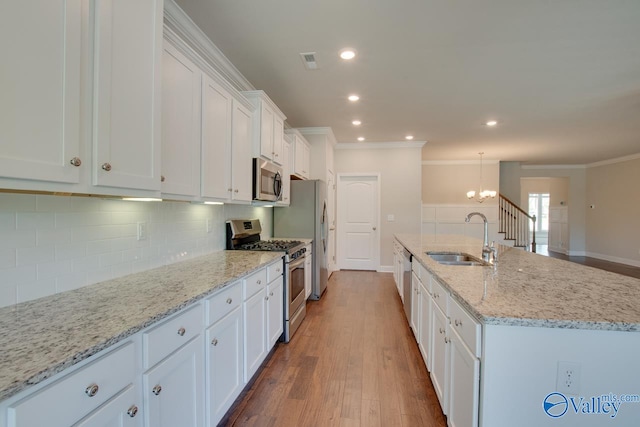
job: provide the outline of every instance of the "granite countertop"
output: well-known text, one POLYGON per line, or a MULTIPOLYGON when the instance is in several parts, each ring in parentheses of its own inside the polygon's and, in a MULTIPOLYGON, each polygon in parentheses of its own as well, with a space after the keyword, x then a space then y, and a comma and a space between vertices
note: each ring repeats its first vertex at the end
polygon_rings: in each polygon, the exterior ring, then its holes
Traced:
POLYGON ((236 280, 282 257, 282 252, 230 251, 221 251, 193 259, 107 281, 75 290, 7 307, 0 308, 0 401, 75 364, 232 283, 236 280))
POLYGON ((424 253, 428 251, 463 252, 481 258, 482 241, 462 236, 446 235, 422 235, 396 234, 396 238, 446 287, 451 291, 453 297, 480 321, 486 324, 625 331, 640 331, 640 280, 562 260, 551 258, 498 244, 498 266, 452 266, 439 264, 424 253))

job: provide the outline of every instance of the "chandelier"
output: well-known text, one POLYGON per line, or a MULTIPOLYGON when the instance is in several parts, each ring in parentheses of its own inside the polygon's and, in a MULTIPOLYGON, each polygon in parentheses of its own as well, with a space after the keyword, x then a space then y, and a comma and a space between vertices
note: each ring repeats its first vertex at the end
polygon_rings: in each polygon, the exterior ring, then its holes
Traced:
POLYGON ((467 192, 466 194, 468 199, 473 199, 480 203, 484 202, 485 199, 490 198, 495 198, 497 192, 492 190, 487 190, 483 189, 482 158, 484 152, 479 152, 480 158, 480 191, 477 193, 473 190, 467 192))

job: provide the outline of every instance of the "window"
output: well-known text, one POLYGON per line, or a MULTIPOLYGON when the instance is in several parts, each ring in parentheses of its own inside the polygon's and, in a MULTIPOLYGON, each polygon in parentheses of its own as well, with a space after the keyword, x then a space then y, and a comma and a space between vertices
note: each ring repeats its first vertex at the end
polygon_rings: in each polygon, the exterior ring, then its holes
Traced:
POLYGON ((547 193, 529 193, 529 199, 528 210, 529 215, 536 215, 536 232, 547 232, 549 228, 549 209, 550 195, 547 193))

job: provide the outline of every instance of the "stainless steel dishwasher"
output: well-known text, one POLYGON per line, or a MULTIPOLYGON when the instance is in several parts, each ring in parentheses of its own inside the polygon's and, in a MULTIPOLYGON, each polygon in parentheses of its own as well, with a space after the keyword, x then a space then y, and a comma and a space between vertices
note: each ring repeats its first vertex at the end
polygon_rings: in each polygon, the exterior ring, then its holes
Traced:
POLYGON ((411 272, 411 260, 412 256, 410 252, 404 248, 402 252, 403 260, 403 271, 402 275, 403 295, 404 310, 408 321, 410 322, 411 316, 411 306, 412 294, 411 290, 412 288, 411 279, 412 281, 411 272))

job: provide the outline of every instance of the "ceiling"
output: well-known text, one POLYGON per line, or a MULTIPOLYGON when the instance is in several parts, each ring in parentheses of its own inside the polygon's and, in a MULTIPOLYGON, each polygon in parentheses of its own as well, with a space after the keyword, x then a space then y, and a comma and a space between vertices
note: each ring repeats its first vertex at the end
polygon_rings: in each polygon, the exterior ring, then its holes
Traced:
POLYGON ((640 1, 636 0, 332 0, 312 1, 290 0, 175 0, 256 89, 263 89, 285 114, 290 127, 330 126, 339 143, 354 142, 361 135, 369 142, 397 142, 411 133, 417 141, 427 141, 422 155, 425 160, 474 160, 482 150, 486 159, 523 162, 530 164, 586 164, 640 153, 640 1), (315 52, 319 70, 306 71, 299 53, 315 52), (343 47, 356 48, 358 55, 348 63, 337 56, 343 47), (361 100, 353 104, 345 98, 352 93, 360 95, 361 100), (499 121, 494 128, 483 125, 489 118, 499 121), (358 128, 350 123, 356 118, 363 122, 358 128))

